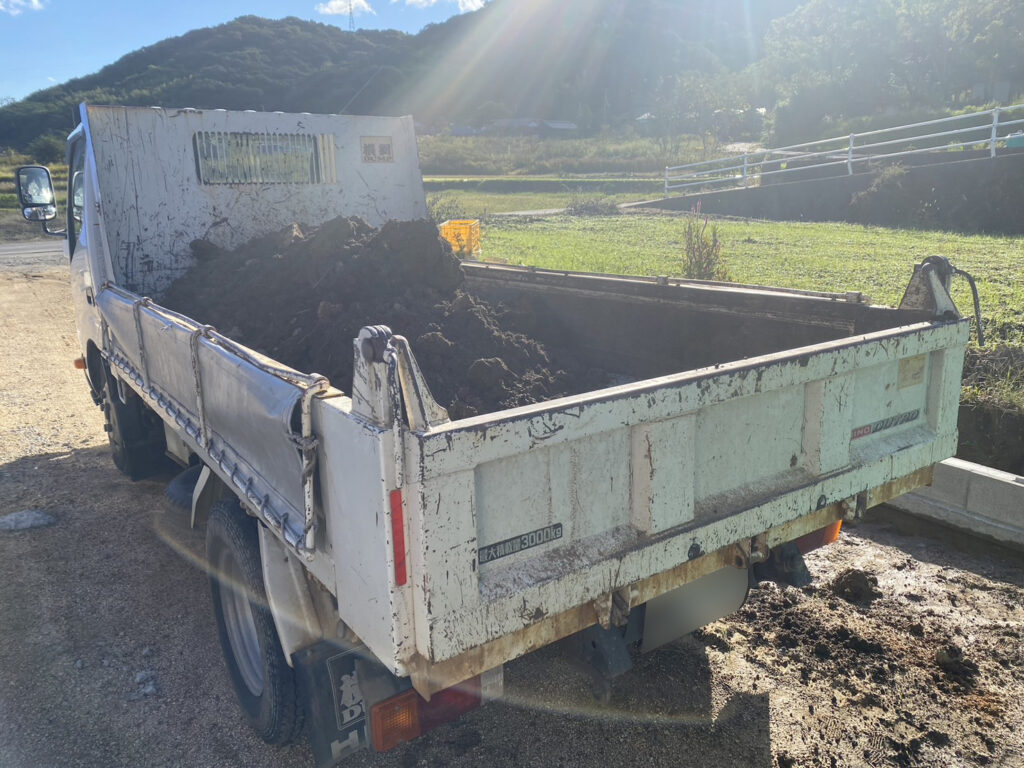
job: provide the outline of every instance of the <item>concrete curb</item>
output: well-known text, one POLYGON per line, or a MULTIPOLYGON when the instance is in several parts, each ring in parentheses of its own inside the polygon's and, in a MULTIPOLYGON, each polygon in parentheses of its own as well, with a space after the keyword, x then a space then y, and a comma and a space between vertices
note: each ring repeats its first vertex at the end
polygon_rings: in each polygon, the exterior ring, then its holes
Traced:
POLYGON ((933 519, 1009 545, 1024 547, 1024 477, 953 458, 936 465, 933 484, 887 502, 892 506, 915 515, 933 519))

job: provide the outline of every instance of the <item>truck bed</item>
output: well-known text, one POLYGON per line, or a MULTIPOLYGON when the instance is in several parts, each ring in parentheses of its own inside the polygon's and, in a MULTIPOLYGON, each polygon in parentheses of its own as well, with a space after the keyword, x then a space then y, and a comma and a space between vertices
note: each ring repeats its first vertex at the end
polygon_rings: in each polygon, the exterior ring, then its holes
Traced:
POLYGON ((404 536, 398 547, 387 517, 349 540, 343 527, 333 540, 339 587, 356 584, 376 564, 374 600, 354 604, 346 619, 377 654, 389 652, 422 692, 438 689, 592 624, 612 621, 613 603, 628 610, 718 568, 736 565, 736 551, 758 537, 768 546, 779 545, 928 481, 931 465, 955 451, 957 402, 967 321, 931 322, 921 312, 872 307, 857 297, 662 280, 559 273, 484 265, 466 265, 470 287, 488 300, 528 301, 551 345, 561 338, 628 382, 591 393, 387 436, 353 426, 342 400, 324 400, 319 423, 326 459, 357 443, 358 463, 337 463, 322 476, 325 505, 387 508, 387 490, 402 491, 404 536), (409 583, 399 587, 393 577, 396 558, 408 557, 409 583), (377 551, 352 544, 378 536, 377 551), (387 476, 394 455, 401 455, 398 474, 387 476), (352 498, 356 488, 366 488, 367 497, 352 498), (377 599, 392 609, 381 614, 377 599))
POLYGON ((752 548, 777 546, 928 481, 932 464, 953 454, 956 444, 956 413, 968 320, 931 321, 923 311, 872 307, 857 294, 825 294, 675 280, 578 274, 466 263, 468 287, 479 296, 528 308, 548 345, 569 347, 619 376, 616 387, 412 430, 408 399, 390 424, 371 423, 351 396, 335 389, 309 399, 310 377, 285 369, 201 325, 113 286, 99 293, 113 366, 179 429, 183 439, 305 560, 310 571, 337 598, 339 617, 383 663, 427 695, 595 623, 605 623, 667 591, 721 568, 743 566, 752 548), (297 424, 304 395, 310 404, 317 457, 308 518, 297 424))

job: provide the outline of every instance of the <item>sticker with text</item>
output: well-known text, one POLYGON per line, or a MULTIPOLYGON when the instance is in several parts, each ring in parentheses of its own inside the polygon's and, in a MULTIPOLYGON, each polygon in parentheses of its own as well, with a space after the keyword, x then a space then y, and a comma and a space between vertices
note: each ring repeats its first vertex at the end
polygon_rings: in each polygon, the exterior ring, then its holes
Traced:
POLYGON ((482 564, 560 539, 563 535, 563 524, 557 523, 483 547, 478 550, 478 560, 482 564))
POLYGON ((890 417, 853 429, 851 436, 851 440, 865 437, 888 429, 907 424, 916 420, 920 414, 920 408, 890 417))
POLYGON ((388 136, 363 136, 361 139, 361 154, 363 163, 389 163, 394 162, 394 158, 392 138, 388 136))

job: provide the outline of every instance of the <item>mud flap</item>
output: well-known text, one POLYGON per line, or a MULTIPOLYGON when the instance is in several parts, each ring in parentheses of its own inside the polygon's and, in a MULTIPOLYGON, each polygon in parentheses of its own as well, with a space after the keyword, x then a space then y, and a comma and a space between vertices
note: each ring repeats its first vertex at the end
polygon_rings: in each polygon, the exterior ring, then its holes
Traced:
POLYGON ((651 600, 646 605, 641 651, 645 653, 677 639, 705 625, 730 614, 739 609, 745 601, 748 590, 748 570, 728 567, 711 573, 651 600))
POLYGON ((358 680, 356 665, 363 657, 373 657, 363 645, 345 647, 334 642, 322 641, 293 655, 296 677, 306 710, 308 738, 317 768, 329 768, 350 754, 369 745, 369 735, 367 711, 358 680))

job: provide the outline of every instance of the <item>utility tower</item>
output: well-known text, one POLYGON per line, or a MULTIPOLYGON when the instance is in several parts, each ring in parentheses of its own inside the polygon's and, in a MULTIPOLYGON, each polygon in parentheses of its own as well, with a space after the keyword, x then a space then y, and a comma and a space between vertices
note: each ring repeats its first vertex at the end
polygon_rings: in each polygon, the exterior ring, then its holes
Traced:
POLYGON ((349 18, 349 32, 355 32, 354 9, 354 0, 349 0, 348 6, 349 18))

